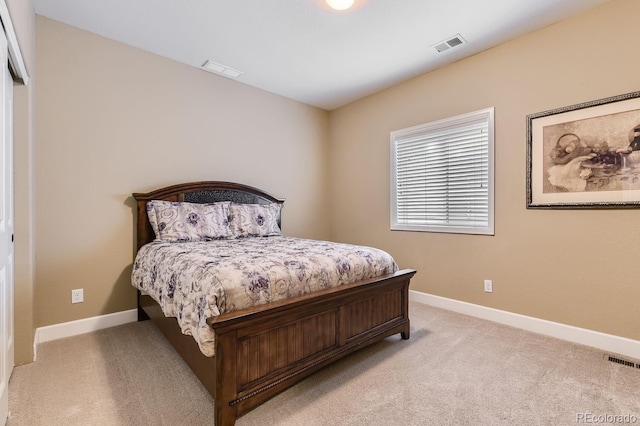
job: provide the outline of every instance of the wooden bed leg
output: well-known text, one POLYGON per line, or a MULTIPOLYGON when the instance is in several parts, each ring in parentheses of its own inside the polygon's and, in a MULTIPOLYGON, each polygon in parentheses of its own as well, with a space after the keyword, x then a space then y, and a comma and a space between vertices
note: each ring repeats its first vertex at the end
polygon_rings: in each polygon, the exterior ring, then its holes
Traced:
POLYGON ((407 320, 404 331, 401 332, 401 338, 404 340, 408 340, 410 337, 410 324, 409 320, 407 320))
POLYGON ((143 309, 139 306, 138 309, 137 317, 137 321, 145 321, 150 319, 150 318, 143 309))
POLYGON ((406 320, 404 329, 401 333, 401 338, 404 340, 408 340, 410 337, 410 330, 409 307, 409 289, 410 279, 413 275, 412 273, 404 284, 403 289, 403 293, 402 308, 403 316, 406 320))
POLYGON ((137 319, 138 321, 142 321, 149 320, 150 318, 144 310, 140 302, 141 294, 139 290, 137 292, 137 307, 138 305, 137 312, 137 319))

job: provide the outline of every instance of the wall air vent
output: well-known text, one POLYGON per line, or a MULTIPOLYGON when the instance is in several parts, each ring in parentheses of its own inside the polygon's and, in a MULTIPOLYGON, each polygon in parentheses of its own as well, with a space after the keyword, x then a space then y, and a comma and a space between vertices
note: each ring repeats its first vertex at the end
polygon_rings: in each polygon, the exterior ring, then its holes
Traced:
POLYGON ((629 367, 640 369, 640 364, 639 362, 635 362, 631 360, 624 359, 617 356, 613 356, 608 354, 605 354, 605 360, 622 365, 629 367))
POLYGON ((449 49, 460 45, 466 43, 464 39, 459 33, 447 39, 442 41, 431 46, 437 51, 441 53, 449 49))

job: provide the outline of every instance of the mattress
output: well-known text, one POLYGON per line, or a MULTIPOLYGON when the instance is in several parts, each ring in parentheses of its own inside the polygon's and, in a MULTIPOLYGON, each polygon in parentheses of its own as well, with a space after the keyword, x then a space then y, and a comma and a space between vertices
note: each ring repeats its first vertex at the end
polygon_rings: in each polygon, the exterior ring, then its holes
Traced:
POLYGON ((281 236, 271 236, 194 242, 167 242, 157 241, 147 244, 140 249, 134 262, 132 274, 132 284, 142 292, 151 296, 161 307, 166 317, 176 317, 183 333, 194 337, 204 355, 214 356, 214 333, 207 324, 207 319, 226 313, 318 291, 328 288, 393 273, 398 269, 396 262, 388 253, 379 249, 363 246, 281 236))

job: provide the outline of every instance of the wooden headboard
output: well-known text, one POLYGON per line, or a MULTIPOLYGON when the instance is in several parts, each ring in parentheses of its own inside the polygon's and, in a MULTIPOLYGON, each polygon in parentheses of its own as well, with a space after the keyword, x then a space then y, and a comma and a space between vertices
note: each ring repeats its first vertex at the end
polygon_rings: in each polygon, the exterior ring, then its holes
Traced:
MULTIPOLYGON (((268 193, 253 187, 237 183, 217 181, 205 181, 179 184, 163 188, 147 193, 133 193, 132 195, 137 202, 137 249, 154 240, 155 236, 147 217, 146 208, 146 202, 153 200, 180 201, 204 204, 225 201, 230 201, 242 204, 257 204, 284 203, 284 199, 277 198, 268 193)), ((278 225, 281 226, 281 221, 278 217, 278 225)))

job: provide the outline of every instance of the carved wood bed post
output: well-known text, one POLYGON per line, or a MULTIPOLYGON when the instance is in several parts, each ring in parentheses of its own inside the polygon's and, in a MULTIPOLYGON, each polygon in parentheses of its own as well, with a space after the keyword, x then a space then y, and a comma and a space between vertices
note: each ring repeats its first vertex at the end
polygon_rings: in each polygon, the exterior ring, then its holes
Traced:
POLYGON ((216 383, 215 410, 215 426, 233 426, 237 417, 237 407, 234 400, 237 395, 237 379, 236 375, 237 371, 237 332, 234 331, 216 336, 216 368, 217 372, 216 383))

